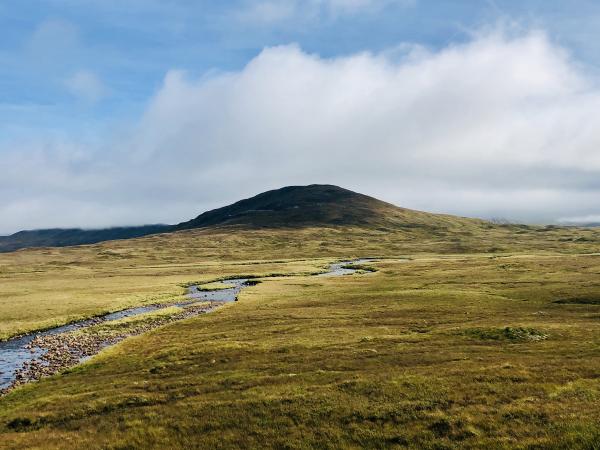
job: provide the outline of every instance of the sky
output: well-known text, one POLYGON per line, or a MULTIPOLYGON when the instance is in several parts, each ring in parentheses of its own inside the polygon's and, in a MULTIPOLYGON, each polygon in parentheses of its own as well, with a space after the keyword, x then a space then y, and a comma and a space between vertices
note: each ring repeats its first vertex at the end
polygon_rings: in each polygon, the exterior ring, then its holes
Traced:
POLYGON ((281 186, 317 183, 336 184, 407 208, 528 223, 600 223, 600 38, 600 3, 595 1, 517 0, 253 0, 209 1, 175 0, 0 0, 0 235, 27 229, 62 227, 94 228, 121 225, 181 222, 208 210, 281 186))

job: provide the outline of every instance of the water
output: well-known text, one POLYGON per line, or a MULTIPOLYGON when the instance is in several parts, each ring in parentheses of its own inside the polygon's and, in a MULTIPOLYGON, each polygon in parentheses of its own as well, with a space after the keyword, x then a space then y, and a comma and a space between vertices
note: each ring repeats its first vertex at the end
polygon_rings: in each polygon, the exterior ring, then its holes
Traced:
MULTIPOLYGON (((109 322, 158 310, 173 305, 149 305, 126 309, 95 318, 85 320, 44 331, 36 332, 0 343, 0 391, 10 386, 14 380, 17 372, 24 364, 41 358, 47 351, 37 347, 29 349, 29 345, 36 337, 64 333, 91 326, 103 322, 109 322)), ((204 291, 199 290, 197 286, 190 286, 187 293, 188 301, 176 303, 175 306, 185 307, 204 301, 228 303, 236 301, 239 294, 244 287, 252 284, 252 280, 241 278, 221 281, 221 283, 232 286, 227 288, 204 291)), ((372 260, 366 259, 358 259, 358 260, 338 262, 330 265, 328 272, 318 275, 322 276, 335 276, 348 275, 356 272, 357 269, 343 268, 350 264, 361 264, 372 260)))
POLYGON ((200 291, 197 286, 192 286, 188 288, 187 296, 195 302, 205 301, 226 302, 232 302, 236 301, 238 295, 242 289, 248 285, 248 279, 232 279, 219 282, 226 285, 231 285, 232 287, 223 289, 219 289, 204 291, 200 291))
POLYGON ((103 322, 118 320, 123 318, 135 316, 160 309, 163 306, 153 305, 149 306, 137 307, 124 310, 98 317, 99 318, 89 319, 43 331, 28 334, 24 336, 11 339, 0 343, 0 390, 10 386, 15 377, 17 370, 21 368, 25 362, 30 362, 34 360, 39 359, 47 352, 37 347, 29 349, 29 344, 37 337, 64 333, 91 326, 103 322))
POLYGON ((349 275, 355 273, 357 269, 348 268, 344 266, 356 264, 361 264, 366 263, 372 261, 372 259, 359 259, 355 260, 343 261, 337 263, 331 264, 329 268, 329 271, 325 273, 319 274, 319 276, 336 276, 349 275))

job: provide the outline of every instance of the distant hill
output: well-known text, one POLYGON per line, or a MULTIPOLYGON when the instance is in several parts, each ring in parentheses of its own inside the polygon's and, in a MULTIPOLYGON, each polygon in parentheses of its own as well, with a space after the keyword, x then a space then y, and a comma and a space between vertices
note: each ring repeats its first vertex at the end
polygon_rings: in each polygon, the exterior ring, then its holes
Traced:
POLYGON ((145 225, 147 226, 127 227, 119 227, 93 230, 73 229, 49 229, 21 231, 9 236, 0 236, 0 252, 9 252, 24 248, 37 247, 58 247, 97 243, 110 240, 125 239, 140 237, 170 230, 173 227, 166 225, 145 225))
POLYGON ((587 228, 596 228, 600 227, 600 222, 562 222, 561 221, 560 226, 568 227, 587 228))
POLYGON ((95 230, 69 229, 54 229, 23 231, 4 237, 0 237, 0 253, 30 247, 55 247, 97 243, 102 241, 134 238, 153 234, 200 228, 220 227, 267 228, 322 226, 351 226, 376 228, 383 230, 421 228, 433 232, 458 226, 467 227, 484 224, 481 220, 421 212, 398 207, 371 197, 332 185, 311 185, 307 186, 291 186, 265 192, 221 208, 206 212, 189 221, 174 225, 151 225, 135 227, 123 227, 95 230))

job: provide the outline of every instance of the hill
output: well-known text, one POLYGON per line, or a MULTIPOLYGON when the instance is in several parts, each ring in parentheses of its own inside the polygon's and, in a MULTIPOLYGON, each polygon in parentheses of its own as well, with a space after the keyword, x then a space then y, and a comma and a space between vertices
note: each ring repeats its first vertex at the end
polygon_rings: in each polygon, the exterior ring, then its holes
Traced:
POLYGON ((448 222, 459 221, 465 223, 482 222, 478 220, 421 212, 398 207, 380 200, 333 185, 314 185, 304 186, 290 186, 265 192, 250 198, 239 201, 231 205, 206 212, 191 220, 175 226, 177 230, 234 225, 252 228, 266 228, 320 226, 366 226, 399 227, 424 226, 447 226, 448 222))
POLYGON ((59 247, 98 243, 104 241, 134 238, 167 231, 172 228, 167 225, 144 225, 146 226, 128 227, 119 227, 93 230, 73 229, 50 229, 21 231, 9 236, 0 236, 0 252, 9 252, 24 248, 39 247, 59 247))
POLYGON ((460 225, 465 226, 482 225, 483 221, 452 216, 428 213, 401 208, 365 195, 331 185, 315 185, 305 186, 290 186, 265 192, 221 208, 206 212, 189 221, 174 225, 151 225, 135 227, 122 227, 94 230, 70 229, 55 229, 23 231, 4 237, 0 237, 0 252, 7 252, 29 247, 58 247, 97 243, 105 241, 135 238, 154 234, 201 228, 233 226, 246 229, 265 228, 294 228, 312 226, 353 226, 377 228, 383 231, 388 230, 423 228, 433 231, 460 225))

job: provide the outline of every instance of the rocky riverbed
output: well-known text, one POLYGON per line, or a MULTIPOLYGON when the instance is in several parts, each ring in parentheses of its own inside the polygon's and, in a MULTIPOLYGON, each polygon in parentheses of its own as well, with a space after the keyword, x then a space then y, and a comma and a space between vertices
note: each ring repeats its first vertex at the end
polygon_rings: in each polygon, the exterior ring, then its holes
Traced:
POLYGON ((95 324, 85 328, 57 334, 40 335, 35 338, 25 347, 33 353, 40 349, 45 352, 39 357, 25 362, 21 368, 16 371, 14 381, 0 392, 5 393, 17 386, 52 375, 77 364, 83 360, 96 354, 104 348, 117 343, 128 337, 141 334, 168 323, 184 319, 209 312, 222 305, 224 302, 205 302, 189 305, 177 312, 155 315, 149 312, 146 317, 140 316, 132 320, 125 319, 119 322, 106 323, 98 319, 95 324))

